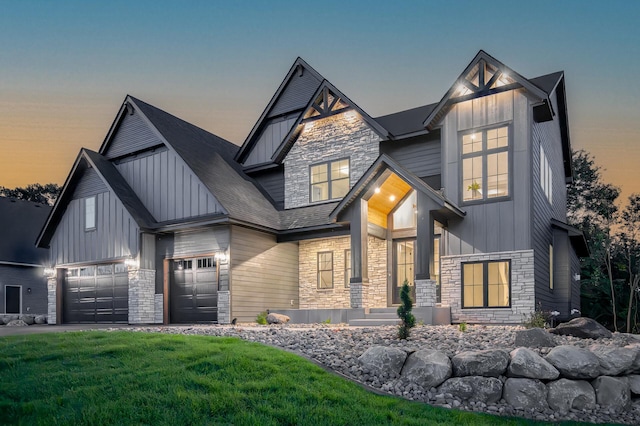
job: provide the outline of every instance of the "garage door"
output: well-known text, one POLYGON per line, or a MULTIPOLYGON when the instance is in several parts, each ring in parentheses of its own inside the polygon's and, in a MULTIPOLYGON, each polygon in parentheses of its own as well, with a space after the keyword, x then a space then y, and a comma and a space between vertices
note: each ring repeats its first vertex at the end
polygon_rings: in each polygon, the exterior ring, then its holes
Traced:
POLYGON ((172 262, 172 277, 170 291, 170 322, 175 323, 190 323, 217 322, 217 297, 218 285, 216 265, 214 257, 202 257, 198 258, 176 260, 172 262))
POLYGON ((92 265, 68 269, 65 277, 63 307, 63 321, 67 323, 128 323, 128 277, 126 265, 119 263, 118 264, 92 265))

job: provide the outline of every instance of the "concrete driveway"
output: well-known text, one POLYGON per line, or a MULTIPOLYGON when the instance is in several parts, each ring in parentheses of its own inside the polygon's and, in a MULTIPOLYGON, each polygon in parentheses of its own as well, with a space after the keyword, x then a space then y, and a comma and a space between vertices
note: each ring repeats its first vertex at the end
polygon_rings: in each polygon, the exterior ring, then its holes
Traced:
POLYGON ((123 324, 72 324, 70 325, 36 325, 17 327, 0 326, 0 337, 15 335, 35 334, 57 332, 80 331, 88 330, 111 329, 115 328, 118 329, 136 328, 134 326, 123 324))

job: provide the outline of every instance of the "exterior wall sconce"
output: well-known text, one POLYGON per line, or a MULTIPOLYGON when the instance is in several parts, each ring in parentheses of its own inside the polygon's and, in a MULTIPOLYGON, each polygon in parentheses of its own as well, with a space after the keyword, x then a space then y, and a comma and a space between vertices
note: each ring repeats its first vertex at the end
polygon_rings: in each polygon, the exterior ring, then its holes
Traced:
POLYGON ((31 294, 32 290, 30 287, 28 288, 27 289, 27 293, 30 294, 31 294))
POLYGON ((215 254, 215 259, 219 261, 221 263, 223 263, 227 261, 227 257, 225 252, 223 251, 222 251, 215 254))
POLYGON ((580 281, 581 277, 581 275, 576 273, 573 276, 574 281, 580 281))
POLYGON ((56 269, 54 268, 45 268, 44 271, 44 276, 47 278, 51 278, 55 277, 56 273, 56 269))
POLYGON ((128 269, 138 269, 139 267, 139 263, 137 259, 133 258, 127 258, 124 262, 128 269))

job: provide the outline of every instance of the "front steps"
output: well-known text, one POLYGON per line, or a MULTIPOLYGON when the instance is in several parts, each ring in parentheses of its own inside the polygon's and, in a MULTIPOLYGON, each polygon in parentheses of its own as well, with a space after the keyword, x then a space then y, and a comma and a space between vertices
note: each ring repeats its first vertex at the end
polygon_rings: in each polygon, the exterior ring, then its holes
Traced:
POLYGON ((351 326, 397 326, 400 320, 397 314, 397 308, 391 307, 393 308, 371 308, 368 314, 365 314, 365 319, 352 319, 347 323, 351 326))

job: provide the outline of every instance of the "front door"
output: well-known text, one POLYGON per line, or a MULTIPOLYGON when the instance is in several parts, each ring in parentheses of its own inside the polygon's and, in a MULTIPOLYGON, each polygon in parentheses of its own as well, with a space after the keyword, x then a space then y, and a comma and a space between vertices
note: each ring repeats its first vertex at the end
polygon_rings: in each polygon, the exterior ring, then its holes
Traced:
POLYGON ((17 286, 5 285, 5 313, 10 314, 20 314, 21 308, 21 287, 17 286))
POLYGON ((392 288, 392 304, 401 304, 400 294, 402 286, 406 278, 411 290, 411 297, 415 305, 415 290, 414 281, 415 277, 414 266, 414 247, 415 239, 407 239, 405 240, 398 240, 393 242, 394 260, 394 269, 392 288))

